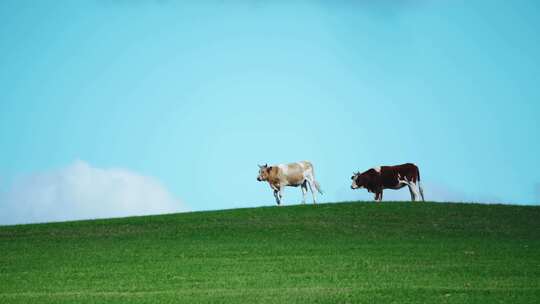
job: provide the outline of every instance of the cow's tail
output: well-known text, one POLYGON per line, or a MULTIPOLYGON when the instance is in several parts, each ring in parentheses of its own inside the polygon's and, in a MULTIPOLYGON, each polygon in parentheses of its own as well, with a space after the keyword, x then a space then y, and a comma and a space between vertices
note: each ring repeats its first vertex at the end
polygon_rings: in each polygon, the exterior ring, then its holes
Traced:
POLYGON ((313 183, 318 192, 322 195, 323 194, 324 194, 322 190, 321 189, 320 184, 315 180, 314 179, 313 183))
POLYGON ((422 201, 425 201, 424 196, 423 189, 420 177, 420 173, 418 167, 417 168, 417 176, 418 188, 422 201))
POLYGON ((310 184, 314 184, 313 185, 316 189, 321 195, 324 194, 322 190, 321 189, 320 184, 316 181, 314 171, 312 164, 308 162, 309 165, 311 170, 309 171, 311 171, 307 177, 310 182, 310 184))

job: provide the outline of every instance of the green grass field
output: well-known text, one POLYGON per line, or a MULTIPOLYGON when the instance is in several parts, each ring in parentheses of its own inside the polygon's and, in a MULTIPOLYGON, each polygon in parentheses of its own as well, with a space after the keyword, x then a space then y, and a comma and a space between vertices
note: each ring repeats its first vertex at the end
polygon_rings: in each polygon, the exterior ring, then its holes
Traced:
POLYGON ((0 303, 179 303, 406 303, 540 303, 540 207, 464 204, 420 203, 358 203, 348 203, 243 209, 102 220, 0 227, 0 303))

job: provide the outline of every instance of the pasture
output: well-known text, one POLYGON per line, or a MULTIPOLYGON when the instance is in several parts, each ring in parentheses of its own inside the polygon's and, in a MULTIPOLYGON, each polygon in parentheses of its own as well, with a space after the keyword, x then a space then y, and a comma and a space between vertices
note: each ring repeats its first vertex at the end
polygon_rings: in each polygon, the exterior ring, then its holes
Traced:
POLYGON ((441 203, 351 202, 345 203, 254 208, 114 219, 0 227, 0 303, 328 303, 540 303, 540 207, 441 203))

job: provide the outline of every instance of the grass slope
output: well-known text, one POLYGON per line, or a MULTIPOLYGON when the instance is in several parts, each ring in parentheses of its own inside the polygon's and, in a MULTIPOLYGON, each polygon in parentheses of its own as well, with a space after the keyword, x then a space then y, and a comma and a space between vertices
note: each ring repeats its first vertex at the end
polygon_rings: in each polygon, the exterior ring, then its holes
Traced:
POLYGON ((311 303, 540 303, 540 207, 426 203, 390 203, 349 203, 243 209, 118 219, 0 227, 0 303, 153 303, 157 302, 274 303, 304 302, 311 303))

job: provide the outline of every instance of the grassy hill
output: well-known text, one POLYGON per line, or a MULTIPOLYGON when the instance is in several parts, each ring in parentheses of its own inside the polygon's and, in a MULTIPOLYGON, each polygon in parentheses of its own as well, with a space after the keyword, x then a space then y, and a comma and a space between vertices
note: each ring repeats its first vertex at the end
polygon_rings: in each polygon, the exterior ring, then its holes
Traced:
POLYGON ((116 219, 0 227, 0 303, 156 303, 197 303, 204 302, 227 303, 422 303, 540 303, 540 207, 463 204, 417 203, 358 203, 348 203, 244 209, 116 219))

